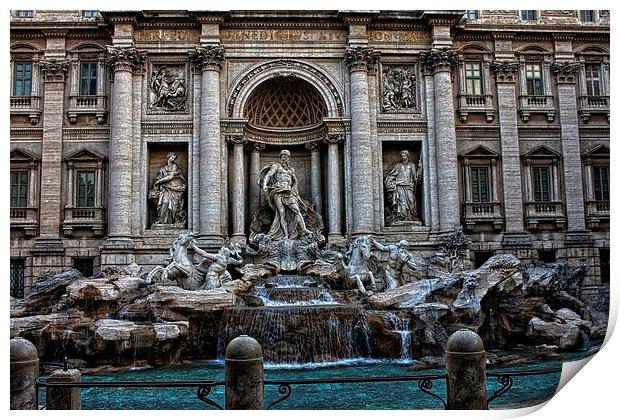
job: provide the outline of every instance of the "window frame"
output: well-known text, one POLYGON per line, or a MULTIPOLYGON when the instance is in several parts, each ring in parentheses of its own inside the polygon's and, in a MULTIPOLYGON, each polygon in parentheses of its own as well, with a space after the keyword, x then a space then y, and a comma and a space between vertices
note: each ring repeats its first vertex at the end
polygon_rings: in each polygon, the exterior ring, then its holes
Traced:
POLYGON ((464 17, 465 19, 470 20, 475 20, 480 18, 480 15, 479 10, 465 10, 464 17))
MULTIPOLYGON (((13 80, 12 87, 12 96, 25 97, 32 96, 33 78, 34 72, 33 74, 34 65, 32 60, 17 60, 13 62, 13 69, 12 76, 13 80), (18 75, 18 69, 20 65, 30 65, 30 77, 26 79, 25 75, 20 78, 18 75), (22 91, 18 92, 17 86, 18 82, 23 82, 22 91), (25 84, 26 80, 28 83, 28 88, 26 91, 25 84)), ((25 70, 22 69, 21 72, 25 74, 25 70)))
POLYGON ((597 21, 597 14, 596 10, 579 10, 579 19, 581 23, 596 23, 597 21), (584 17, 587 17, 586 13, 590 12, 591 19, 584 19, 584 17))
POLYGON ((520 16, 521 20, 528 21, 538 21, 539 19, 539 14, 537 10, 521 10, 520 12, 520 16), (530 17, 530 12, 531 14, 532 17, 530 17))
POLYGON ((10 208, 27 208, 28 206, 30 195, 30 175, 28 170, 24 169, 12 169, 10 172, 10 208), (14 174, 19 175, 17 176, 18 182, 14 185, 13 178, 14 174), (17 187, 17 194, 14 196, 13 192, 15 187, 17 187), (19 182, 24 180, 26 182, 19 182))
POLYGON ((80 60, 79 65, 79 74, 78 87, 80 96, 95 96, 98 94, 99 76, 99 63, 95 60, 91 61, 87 60, 80 60), (89 71, 94 71, 94 78, 92 74, 85 76, 85 65, 91 67, 89 71), (88 81, 88 89, 84 89, 84 81, 88 81))
POLYGON ((592 164, 593 176, 593 183, 594 197, 596 201, 610 201, 610 168, 609 164, 605 165, 598 163, 592 164), (606 179, 600 178, 600 169, 604 169, 606 179), (606 182, 606 188, 605 190, 604 182, 606 182))
POLYGON ((34 16, 34 10, 16 10, 15 16, 19 18, 33 18, 34 16))
POLYGON ((548 202, 552 202, 555 195, 553 189, 553 170, 551 165, 541 165, 534 163, 531 168, 532 170, 532 198, 533 202, 541 203, 548 202), (546 191, 544 190, 543 181, 546 181, 546 191), (546 179, 543 179, 543 171, 544 169, 546 179))
POLYGON ((485 94, 483 76, 484 78, 482 61, 466 60, 464 62, 464 69, 465 95, 471 95, 480 96, 485 94), (476 78, 476 76, 471 76, 469 72, 470 72, 469 65, 477 65, 477 70, 478 74, 476 78), (473 92, 470 91, 470 81, 475 82, 477 81, 479 91, 475 92, 476 85, 472 83, 473 92))
POLYGON ((80 168, 75 170, 75 199, 74 203, 76 208, 94 208, 95 206, 97 191, 96 192, 97 178, 97 170, 89 168, 87 169, 80 168), (87 174, 92 175, 92 185, 83 185, 81 182, 81 174, 87 174))
POLYGON ((584 79, 586 96, 603 96, 603 71, 602 66, 600 62, 588 62, 584 64, 584 79), (595 69, 598 73, 594 79, 589 73, 589 69, 595 69), (598 92, 595 92, 595 88, 594 81, 597 85, 598 92))
POLYGON ((526 94, 529 96, 544 96, 545 94, 544 82, 543 73, 543 67, 542 62, 529 61, 525 63, 525 84, 526 94), (538 77, 530 77, 532 70, 527 67, 532 67, 537 66, 538 77), (535 81, 539 82, 536 84, 533 82, 535 81), (532 83, 530 86, 530 81, 532 83))
POLYGON ((492 203, 492 190, 491 175, 492 169, 490 164, 486 165, 476 164, 470 165, 471 193, 471 201, 475 203, 492 203), (485 179, 480 181, 479 175, 484 172, 485 179), (486 194, 486 199, 483 200, 482 193, 486 194))

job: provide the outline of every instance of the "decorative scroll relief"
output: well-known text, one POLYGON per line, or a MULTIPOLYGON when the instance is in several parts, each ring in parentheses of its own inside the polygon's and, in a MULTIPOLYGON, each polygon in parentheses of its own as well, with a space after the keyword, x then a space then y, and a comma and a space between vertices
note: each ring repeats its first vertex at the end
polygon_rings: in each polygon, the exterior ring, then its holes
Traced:
POLYGON ((199 31, 195 30, 179 29, 137 29, 134 33, 134 38, 136 42, 150 42, 169 41, 188 42, 195 43, 199 42, 199 31))
POLYGON ((223 42, 267 41, 273 41, 282 42, 289 41, 312 42, 347 42, 347 35, 345 31, 335 31, 296 29, 227 29, 220 31, 220 37, 223 42))
POLYGON ((382 68, 382 99, 381 108, 383 112, 419 112, 418 100, 417 99, 418 94, 417 81, 417 70, 415 66, 384 66, 382 68))
POLYGON ((149 110, 158 111, 185 111, 187 99, 187 86, 186 65, 153 65, 150 78, 149 87, 149 110))
POLYGON ((368 34, 370 42, 381 43, 413 44, 427 44, 431 41, 428 33, 424 31, 388 31, 370 30, 368 34))

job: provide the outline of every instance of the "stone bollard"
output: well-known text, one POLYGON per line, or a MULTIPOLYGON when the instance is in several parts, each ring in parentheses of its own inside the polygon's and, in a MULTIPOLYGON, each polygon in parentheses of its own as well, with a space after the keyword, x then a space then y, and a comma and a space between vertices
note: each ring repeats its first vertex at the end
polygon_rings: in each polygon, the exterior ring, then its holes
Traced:
POLYGON ((451 335, 447 343, 447 356, 446 360, 447 380, 447 409, 456 410, 484 410, 488 409, 486 397, 486 359, 483 342, 478 333, 465 329, 461 329, 451 335))
MULTIPOLYGON (((81 410, 81 388, 65 387, 46 387, 46 410, 81 410)), ((66 369, 68 370, 59 369, 51 373, 47 380, 47 384, 58 383, 77 382, 81 382, 81 372, 77 369, 66 369)))
POLYGON ((241 335, 230 342, 226 349, 225 360, 225 387, 226 409, 237 409, 262 410, 264 403, 264 382, 262 349, 260 345, 255 339, 245 335, 241 335))
POLYGON ((39 362, 37 349, 31 342, 20 337, 10 340, 10 410, 38 410, 37 387, 37 382, 39 371, 39 362))

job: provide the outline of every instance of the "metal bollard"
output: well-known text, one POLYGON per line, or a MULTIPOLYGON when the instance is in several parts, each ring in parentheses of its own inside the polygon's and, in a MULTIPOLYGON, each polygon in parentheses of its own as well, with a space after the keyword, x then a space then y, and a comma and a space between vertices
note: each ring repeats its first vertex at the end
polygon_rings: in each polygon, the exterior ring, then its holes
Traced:
POLYGON ((10 340, 10 410, 38 410, 37 387, 37 381, 39 370, 39 362, 37 349, 31 342, 20 337, 10 340))
POLYGON ((241 335, 230 342, 226 349, 225 360, 225 387, 226 409, 233 409, 262 410, 264 406, 264 379, 262 349, 258 341, 246 335, 241 335))
MULTIPOLYGON (((46 410, 81 410, 81 388, 65 387, 46 387, 46 410)), ((77 369, 66 369, 68 370, 59 369, 51 373, 47 380, 47 384, 54 383, 81 382, 81 372, 77 369)))
POLYGON ((478 333, 465 329, 461 329, 451 335, 447 343, 447 356, 446 360, 447 380, 447 409, 456 410, 488 410, 486 395, 486 359, 483 342, 478 333))

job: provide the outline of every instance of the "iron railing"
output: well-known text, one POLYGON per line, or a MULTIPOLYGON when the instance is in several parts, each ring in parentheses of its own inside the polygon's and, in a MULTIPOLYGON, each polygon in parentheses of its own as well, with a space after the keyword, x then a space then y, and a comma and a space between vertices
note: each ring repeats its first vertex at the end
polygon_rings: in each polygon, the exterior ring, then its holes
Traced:
MULTIPOLYGON (((38 382, 37 387, 42 388, 51 388, 50 395, 55 403, 66 397, 67 388, 196 388, 196 395, 198 399, 217 409, 224 410, 223 406, 208 397, 214 387, 225 386, 225 381, 189 381, 160 381, 156 382, 144 381, 99 381, 63 383, 54 383, 38 382)), ((436 374, 432 375, 418 375, 379 377, 325 378, 293 380, 264 380, 264 386, 277 386, 277 391, 280 396, 266 405, 266 409, 270 409, 292 397, 294 386, 303 385, 330 384, 371 383, 380 382, 417 382, 417 387, 426 394, 441 401, 443 407, 447 409, 447 401, 441 396, 432 392, 434 385, 433 381, 447 380, 446 374, 436 374)), ((497 378, 497 382, 501 385, 487 400, 488 404, 509 392, 513 386, 515 377, 520 377, 561 373, 562 367, 547 368, 547 369, 486 372, 487 378, 497 378)), ((47 407, 51 402, 47 402, 41 409, 47 407)))

